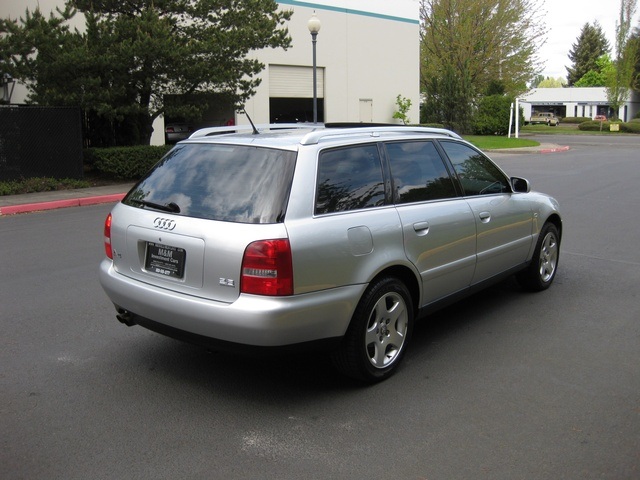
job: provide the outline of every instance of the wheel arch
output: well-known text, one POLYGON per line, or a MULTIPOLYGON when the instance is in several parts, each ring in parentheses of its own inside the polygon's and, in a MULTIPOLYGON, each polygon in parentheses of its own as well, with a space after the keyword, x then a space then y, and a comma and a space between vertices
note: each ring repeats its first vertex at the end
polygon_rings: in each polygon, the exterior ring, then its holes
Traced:
POLYGON ((419 282, 414 273, 410 268, 400 265, 397 265, 388 267, 381 271, 371 280, 370 284, 383 277, 394 277, 401 281, 407 288, 411 296, 411 301, 413 309, 414 317, 416 316, 419 309, 419 303, 421 294, 419 282))
POLYGON ((556 212, 548 217, 545 223, 551 223, 557 228, 559 237, 560 241, 562 237, 562 222, 560 217, 556 212))

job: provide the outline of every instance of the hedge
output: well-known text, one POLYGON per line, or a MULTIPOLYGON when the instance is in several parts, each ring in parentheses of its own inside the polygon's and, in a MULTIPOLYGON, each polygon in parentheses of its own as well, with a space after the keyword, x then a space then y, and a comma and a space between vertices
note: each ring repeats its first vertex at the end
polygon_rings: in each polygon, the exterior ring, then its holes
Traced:
POLYGON ((580 124, 584 122, 590 121, 593 120, 589 117, 566 117, 562 119, 562 123, 576 124, 580 124))
POLYGON ((172 148, 171 144, 162 146, 143 146, 123 147, 101 148, 92 148, 84 150, 84 161, 96 171, 110 176, 117 179, 128 180, 138 180, 172 148))
MULTIPOLYGON (((578 127, 580 131, 603 131, 610 132, 610 126, 612 122, 604 121, 606 122, 594 121, 589 121, 581 123, 578 127)), ((640 133, 640 122, 634 122, 618 123, 619 127, 619 131, 625 133, 640 133)))

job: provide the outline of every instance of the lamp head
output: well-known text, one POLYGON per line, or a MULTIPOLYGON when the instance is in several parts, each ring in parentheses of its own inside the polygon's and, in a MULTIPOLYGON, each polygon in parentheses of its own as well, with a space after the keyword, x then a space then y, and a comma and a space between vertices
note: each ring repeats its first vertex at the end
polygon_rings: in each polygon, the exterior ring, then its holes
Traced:
POLYGON ((311 34, 317 34, 319 31, 321 27, 321 23, 319 19, 317 17, 315 11, 314 12, 311 18, 309 19, 308 24, 308 28, 311 34))

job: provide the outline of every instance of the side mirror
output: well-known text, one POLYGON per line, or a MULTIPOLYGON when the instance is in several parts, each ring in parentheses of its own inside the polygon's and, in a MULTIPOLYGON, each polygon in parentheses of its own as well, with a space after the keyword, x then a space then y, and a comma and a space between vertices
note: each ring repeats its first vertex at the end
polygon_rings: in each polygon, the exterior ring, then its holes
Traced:
POLYGON ((512 187, 514 192, 519 193, 530 193, 530 185, 527 179, 516 177, 511 177, 511 181, 512 187))

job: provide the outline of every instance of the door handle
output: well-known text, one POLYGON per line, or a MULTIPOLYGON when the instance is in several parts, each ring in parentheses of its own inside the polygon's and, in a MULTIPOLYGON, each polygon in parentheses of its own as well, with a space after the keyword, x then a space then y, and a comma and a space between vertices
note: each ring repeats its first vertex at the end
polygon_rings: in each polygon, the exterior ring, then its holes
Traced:
POLYGON ((480 212, 478 216, 479 216, 480 221, 483 223, 487 223, 491 220, 491 216, 490 212, 485 212, 487 211, 483 212, 480 212))
POLYGON ((424 222, 417 222, 413 224, 413 228, 416 233, 421 236, 427 234, 429 230, 430 226, 428 222, 426 221, 422 221, 424 222))

